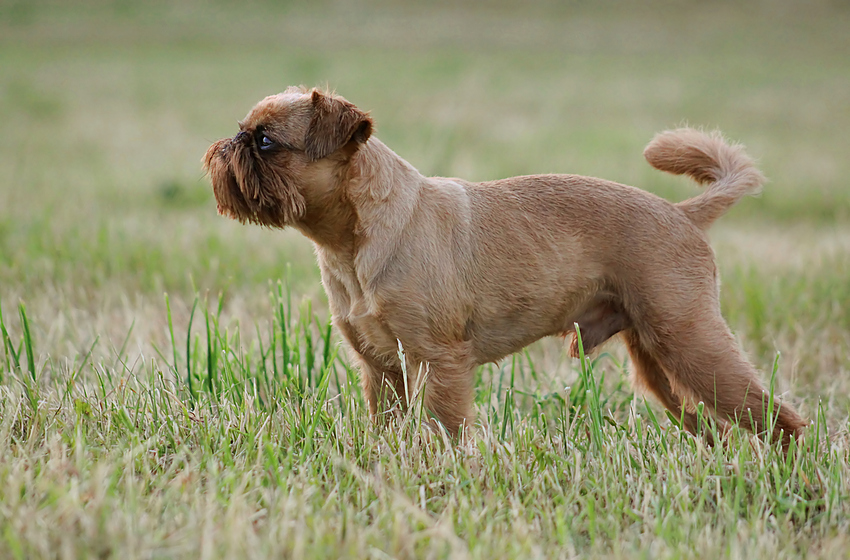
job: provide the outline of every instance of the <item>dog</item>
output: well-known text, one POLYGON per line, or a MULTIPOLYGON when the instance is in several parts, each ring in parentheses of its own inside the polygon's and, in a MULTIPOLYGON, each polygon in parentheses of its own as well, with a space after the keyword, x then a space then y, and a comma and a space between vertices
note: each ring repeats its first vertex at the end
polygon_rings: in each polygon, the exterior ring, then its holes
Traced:
POLYGON ((728 143, 719 135, 686 128, 659 133, 644 150, 647 161, 660 171, 689 176, 706 188, 699 196, 674 204, 640 189, 596 178, 573 175, 532 175, 479 183, 453 178, 425 177, 374 136, 372 117, 335 93, 295 86, 259 102, 239 124, 238 134, 215 142, 202 158, 221 214, 239 221, 274 228, 295 227, 314 243, 334 325, 347 342, 361 372, 364 391, 373 418, 404 400, 406 386, 398 351, 400 342, 413 371, 427 371, 423 397, 425 408, 450 434, 458 435, 474 421, 473 376, 477 366, 498 360, 547 335, 572 335, 570 354, 589 353, 619 333, 630 354, 635 385, 651 393, 692 432, 711 438, 695 410, 701 402, 722 428, 733 422, 787 445, 800 436, 806 423, 790 404, 775 402, 770 416, 769 396, 720 314, 718 273, 706 230, 743 196, 757 192, 765 179, 741 146, 728 143))

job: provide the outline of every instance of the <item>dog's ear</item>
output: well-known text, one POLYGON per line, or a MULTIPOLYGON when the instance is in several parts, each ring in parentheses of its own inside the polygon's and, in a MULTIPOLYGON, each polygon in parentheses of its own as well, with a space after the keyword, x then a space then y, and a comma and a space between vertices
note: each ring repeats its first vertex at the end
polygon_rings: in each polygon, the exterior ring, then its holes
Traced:
POLYGON ((305 140, 305 150, 308 156, 314 161, 328 156, 350 142, 361 144, 367 141, 372 132, 372 119, 348 101, 314 90, 312 94, 312 100, 313 112, 305 140))

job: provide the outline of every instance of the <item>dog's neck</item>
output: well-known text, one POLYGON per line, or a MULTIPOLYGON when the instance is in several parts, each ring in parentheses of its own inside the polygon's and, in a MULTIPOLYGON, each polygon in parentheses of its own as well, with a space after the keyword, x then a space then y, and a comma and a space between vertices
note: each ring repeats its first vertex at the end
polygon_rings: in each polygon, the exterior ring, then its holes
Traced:
POLYGON ((333 247, 343 251, 349 251, 353 245, 353 233, 356 222, 355 211, 340 187, 347 173, 348 162, 332 158, 319 161, 317 166, 322 168, 311 177, 301 179, 309 182, 310 188, 302 190, 305 201, 305 213, 293 226, 320 247, 333 247))
POLYGON ((372 137, 355 153, 351 160, 352 184, 350 189, 351 195, 357 198, 359 202, 370 204, 371 202, 383 204, 392 203, 392 198, 410 198, 410 189, 421 184, 425 179, 418 170, 394 152, 377 138, 372 137), (407 189, 404 193, 395 193, 397 189, 407 189))
POLYGON ((323 250, 332 252, 345 260, 354 259, 356 249, 368 243, 370 239, 379 236, 384 240, 401 230, 410 218, 417 199, 418 190, 426 179, 412 166, 373 136, 345 161, 338 161, 331 175, 333 179, 329 188, 317 190, 322 193, 313 199, 307 199, 307 210, 303 219, 295 226, 323 250))

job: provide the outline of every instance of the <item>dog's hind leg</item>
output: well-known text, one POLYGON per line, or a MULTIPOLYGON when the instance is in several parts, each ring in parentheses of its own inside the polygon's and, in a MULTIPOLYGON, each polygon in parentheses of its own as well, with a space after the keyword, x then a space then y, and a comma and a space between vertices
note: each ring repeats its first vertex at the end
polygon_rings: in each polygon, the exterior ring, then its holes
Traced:
MULTIPOLYGON (((656 397, 671 413, 677 419, 681 419, 686 429, 693 434, 703 436, 709 445, 714 445, 714 439, 704 420, 701 424, 697 415, 693 412, 685 408, 682 397, 674 394, 669 379, 659 363, 643 348, 636 332, 632 328, 622 332, 622 337, 627 347, 632 362, 633 372, 633 381, 636 388, 648 391, 656 397)), ((725 422, 720 422, 725 426, 725 422)))
POLYGON ((705 307, 697 320, 682 321, 677 325, 674 320, 655 332, 655 343, 650 351, 666 373, 673 393, 691 400, 691 404, 702 402, 722 419, 737 422, 756 434, 765 435, 772 429, 771 439, 781 440, 786 449, 792 438, 798 437, 806 424, 790 404, 774 401, 772 418, 769 414, 770 396, 760 383, 754 368, 744 356, 718 310, 705 307))

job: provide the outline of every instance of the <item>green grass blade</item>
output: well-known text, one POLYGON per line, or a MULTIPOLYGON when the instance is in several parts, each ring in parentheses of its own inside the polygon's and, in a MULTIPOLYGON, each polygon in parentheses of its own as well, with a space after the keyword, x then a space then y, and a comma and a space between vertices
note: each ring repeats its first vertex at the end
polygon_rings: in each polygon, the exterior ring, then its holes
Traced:
POLYGON ((194 402, 197 398, 197 395, 193 386, 192 365, 192 354, 191 350, 192 334, 192 326, 199 299, 197 295, 195 295, 188 322, 186 340, 186 379, 190 397, 194 402))
POLYGON ((33 382, 37 381, 36 377, 37 377, 35 361, 33 338, 31 333, 24 303, 22 301, 19 305, 19 310, 23 335, 23 341, 27 356, 27 362, 28 370, 33 382))

